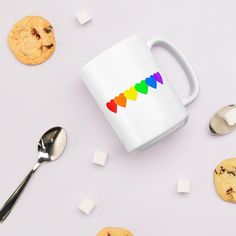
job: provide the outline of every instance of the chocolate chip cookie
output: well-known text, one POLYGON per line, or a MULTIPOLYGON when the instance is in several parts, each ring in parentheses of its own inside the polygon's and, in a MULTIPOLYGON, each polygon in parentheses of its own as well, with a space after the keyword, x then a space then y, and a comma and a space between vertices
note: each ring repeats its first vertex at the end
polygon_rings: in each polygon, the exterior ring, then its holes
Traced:
POLYGON ((229 202, 236 203, 236 158, 230 158, 221 162, 216 168, 214 172, 214 178, 216 191, 220 198, 224 200, 229 202))
POLYGON ((133 234, 126 229, 118 228, 108 227, 103 229, 96 235, 99 236, 133 236, 133 234))
POLYGON ((15 56, 18 60, 25 64, 33 65, 40 64, 47 60, 51 56, 55 50, 55 38, 53 28, 51 24, 47 20, 40 16, 27 16, 17 22, 13 27, 8 37, 8 44, 15 56))

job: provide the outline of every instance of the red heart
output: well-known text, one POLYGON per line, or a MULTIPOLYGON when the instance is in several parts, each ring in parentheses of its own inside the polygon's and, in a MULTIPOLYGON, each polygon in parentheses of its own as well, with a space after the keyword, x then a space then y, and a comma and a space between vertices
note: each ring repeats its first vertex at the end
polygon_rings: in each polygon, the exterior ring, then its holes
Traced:
POLYGON ((114 99, 111 99, 110 102, 107 102, 106 105, 109 110, 115 113, 117 113, 117 106, 115 102, 114 103, 114 99))

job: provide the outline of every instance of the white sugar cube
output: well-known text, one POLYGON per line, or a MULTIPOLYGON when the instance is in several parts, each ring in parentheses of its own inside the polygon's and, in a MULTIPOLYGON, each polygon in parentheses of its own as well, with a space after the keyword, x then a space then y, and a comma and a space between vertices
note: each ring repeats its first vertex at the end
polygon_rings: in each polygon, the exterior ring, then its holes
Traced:
POLYGON ((83 212, 88 215, 92 211, 96 204, 91 200, 87 198, 84 198, 81 202, 79 206, 79 209, 83 212))
POLYGON ((190 191, 190 181, 188 180, 179 180, 177 183, 177 192, 180 193, 189 193, 190 191))
POLYGON ((101 152, 103 151, 96 150, 93 157, 93 163, 101 166, 105 166, 107 160, 108 154, 105 152, 101 152))
POLYGON ((225 114, 223 116, 224 120, 226 121, 228 125, 232 126, 236 124, 236 108, 234 108, 232 109, 225 114))
POLYGON ((84 9, 80 10, 80 11, 76 13, 76 16, 80 24, 82 25, 90 21, 91 19, 92 21, 92 19, 89 13, 86 9, 84 9))

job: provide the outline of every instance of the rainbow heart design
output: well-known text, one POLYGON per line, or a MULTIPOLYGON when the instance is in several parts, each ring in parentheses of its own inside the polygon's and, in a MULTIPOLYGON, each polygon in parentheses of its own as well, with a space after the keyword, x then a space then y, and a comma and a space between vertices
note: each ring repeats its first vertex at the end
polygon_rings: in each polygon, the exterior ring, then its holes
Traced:
POLYGON ((130 88, 130 89, 124 91, 124 95, 127 99, 135 101, 137 99, 138 93, 133 86, 131 87, 130 88))
POLYGON ((126 102, 127 100, 123 93, 120 94, 120 95, 114 98, 114 102, 118 105, 124 107, 126 107, 126 102))
POLYGON ((117 96, 106 103, 107 108, 112 112, 115 113, 117 113, 117 106, 120 106, 125 108, 127 104, 127 99, 135 101, 137 100, 138 94, 139 93, 146 94, 144 95, 148 94, 148 87, 153 87, 151 88, 157 89, 157 83, 164 84, 163 79, 160 73, 158 72, 156 72, 148 77, 144 80, 143 80, 121 93, 117 96))
POLYGON ((149 86, 153 88, 157 88, 157 82, 154 76, 155 75, 151 75, 151 76, 145 79, 146 84, 149 86))
POLYGON ((135 89, 139 92, 143 94, 147 94, 148 92, 148 86, 145 81, 146 80, 142 80, 141 82, 136 84, 135 87, 135 89))

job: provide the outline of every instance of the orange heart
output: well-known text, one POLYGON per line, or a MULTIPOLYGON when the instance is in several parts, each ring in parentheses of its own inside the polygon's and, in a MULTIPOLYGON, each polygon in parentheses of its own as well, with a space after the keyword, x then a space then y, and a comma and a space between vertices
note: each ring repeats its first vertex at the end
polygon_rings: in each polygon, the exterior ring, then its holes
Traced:
POLYGON ((126 107, 126 102, 127 100, 123 93, 120 94, 120 95, 114 98, 115 103, 120 106, 125 107, 126 107))

